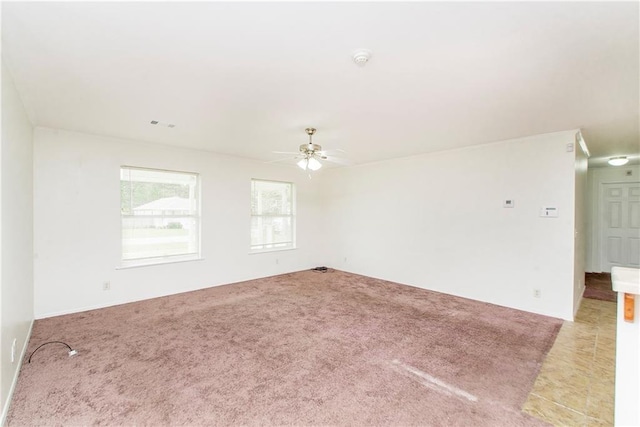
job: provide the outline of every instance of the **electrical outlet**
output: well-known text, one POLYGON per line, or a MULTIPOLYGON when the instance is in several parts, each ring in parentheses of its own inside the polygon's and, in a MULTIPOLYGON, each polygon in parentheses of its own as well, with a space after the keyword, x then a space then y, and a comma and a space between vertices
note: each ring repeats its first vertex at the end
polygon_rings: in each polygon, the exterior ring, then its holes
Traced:
POLYGON ((11 346, 11 363, 14 363, 15 361, 15 356, 16 350, 17 340, 15 337, 14 339, 11 346))
POLYGON ((103 290, 106 291, 110 290, 111 289, 110 284, 110 283, 111 282, 107 281, 103 283, 103 290))
POLYGON ((344 257, 344 258, 343 262, 346 263, 347 261, 347 257, 344 257))
POLYGON ((279 260, 277 257, 275 260, 275 264, 279 264, 279 260))
POLYGON ((541 298, 541 290, 539 289, 535 289, 534 288, 533 293, 534 298, 541 298))

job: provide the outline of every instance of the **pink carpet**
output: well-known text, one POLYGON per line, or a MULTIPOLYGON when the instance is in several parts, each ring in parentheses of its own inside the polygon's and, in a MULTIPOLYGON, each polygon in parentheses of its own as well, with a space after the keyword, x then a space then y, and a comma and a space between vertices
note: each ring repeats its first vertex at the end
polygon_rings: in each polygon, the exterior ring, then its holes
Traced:
POLYGON ((612 288, 611 273, 585 273, 585 290, 582 297, 586 298, 614 302, 618 301, 616 293, 612 288))
POLYGON ((70 359, 64 345, 46 345, 35 354, 30 365, 24 362, 8 417, 9 426, 54 425, 418 425, 447 426, 535 426, 547 424, 520 412, 544 358, 562 325, 560 320, 337 271, 325 273, 307 271, 272 277, 114 307, 36 321, 26 357, 41 343, 57 339, 68 343, 80 353, 70 359))

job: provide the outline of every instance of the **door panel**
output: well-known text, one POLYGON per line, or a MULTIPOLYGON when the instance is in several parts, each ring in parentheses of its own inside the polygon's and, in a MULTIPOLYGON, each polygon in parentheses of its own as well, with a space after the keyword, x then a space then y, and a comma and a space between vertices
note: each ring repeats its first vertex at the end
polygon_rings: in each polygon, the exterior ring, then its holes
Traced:
POLYGON ((630 245, 629 246, 629 266, 638 268, 640 265, 640 238, 631 238, 629 241, 630 245))
POLYGON ((629 208, 630 228, 639 229, 640 227, 640 202, 636 201, 631 201, 629 204, 629 208))
POLYGON ((607 260, 609 263, 619 265, 622 261, 622 246, 623 240, 619 237, 609 237, 607 243, 607 260))
POLYGON ((609 206, 608 228, 622 228, 622 211, 620 202, 610 202, 608 208, 609 206))
POLYGON ((609 198, 618 198, 622 196, 622 192, 623 192, 622 188, 616 187, 614 188, 609 188, 607 192, 609 194, 607 194, 609 198))
POLYGON ((640 267, 640 183, 623 183, 621 184, 603 184, 602 201, 601 199, 602 213, 601 221, 602 229, 602 235, 601 266, 603 271, 610 272, 612 266, 616 265, 630 267, 640 267))

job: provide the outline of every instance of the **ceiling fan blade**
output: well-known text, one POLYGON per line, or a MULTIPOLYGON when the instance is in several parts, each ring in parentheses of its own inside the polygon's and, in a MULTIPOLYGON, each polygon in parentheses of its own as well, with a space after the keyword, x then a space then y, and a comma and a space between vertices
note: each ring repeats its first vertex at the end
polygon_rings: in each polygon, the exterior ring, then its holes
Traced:
POLYGON ((298 160, 298 157, 296 156, 289 156, 287 157, 286 157, 270 161, 266 161, 263 163, 267 164, 281 162, 291 160, 298 160))
POLYGON ((350 166, 354 164, 354 162, 348 159, 336 157, 334 156, 323 156, 322 155, 321 160, 341 165, 346 166, 350 166))
POLYGON ((323 150, 319 151, 320 154, 324 156, 330 156, 333 154, 339 153, 342 154, 346 154, 346 151, 341 149, 326 149, 328 150, 323 150))
POLYGON ((276 151, 272 151, 273 154, 286 154, 297 155, 301 153, 299 152, 290 152, 276 151))

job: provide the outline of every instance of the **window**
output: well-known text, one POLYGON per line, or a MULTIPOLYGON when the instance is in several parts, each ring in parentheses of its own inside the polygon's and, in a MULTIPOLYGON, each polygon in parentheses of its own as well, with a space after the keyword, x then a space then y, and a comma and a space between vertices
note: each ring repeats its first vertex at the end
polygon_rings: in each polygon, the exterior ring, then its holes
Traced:
POLYGON ((256 252, 261 251, 289 249, 295 248, 294 187, 293 183, 260 180, 252 179, 251 184, 251 243, 250 250, 256 252))
POLYGON ((199 175, 192 173, 178 172, 128 167, 122 166, 121 171, 121 198, 122 258, 123 266, 151 264, 196 259, 200 256, 199 175))

